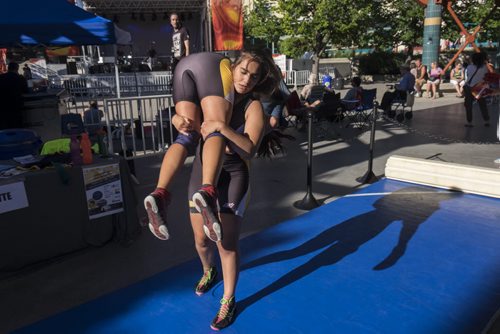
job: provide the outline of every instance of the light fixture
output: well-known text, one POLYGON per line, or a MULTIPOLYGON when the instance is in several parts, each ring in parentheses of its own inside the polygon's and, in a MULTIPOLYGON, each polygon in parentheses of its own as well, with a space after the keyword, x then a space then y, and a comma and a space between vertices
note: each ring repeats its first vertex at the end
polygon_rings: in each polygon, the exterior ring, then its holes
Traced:
POLYGON ((429 37, 427 42, 425 43, 429 45, 433 44, 433 40, 432 37, 429 37))
POLYGON ((157 14, 156 13, 152 13, 152 19, 151 17, 152 21, 156 21, 157 19, 157 14))
POLYGON ((119 17, 116 13, 113 17, 113 22, 118 23, 119 21, 119 17))
POLYGON ((140 19, 141 21, 145 21, 145 18, 144 13, 140 13, 140 19))
POLYGON ((136 20, 137 18, 135 13, 133 12, 132 11, 131 18, 132 20, 136 20))

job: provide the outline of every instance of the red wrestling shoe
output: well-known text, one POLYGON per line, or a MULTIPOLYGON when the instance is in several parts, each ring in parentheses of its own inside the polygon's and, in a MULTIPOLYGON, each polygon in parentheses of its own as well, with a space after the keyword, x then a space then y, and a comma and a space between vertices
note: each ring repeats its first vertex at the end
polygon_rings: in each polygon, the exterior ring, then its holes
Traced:
POLYGON ((158 238, 162 240, 166 240, 169 239, 169 235, 168 230, 166 224, 166 217, 167 207, 170 202, 170 196, 169 192, 162 188, 158 188, 144 199, 144 205, 148 215, 148 225, 151 232, 158 238))
POLYGON ((201 189, 199 190, 193 195, 192 199, 198 212, 202 213, 204 224, 204 231, 208 238, 215 242, 222 241, 222 227, 218 217, 217 202, 217 195, 215 187, 212 185, 203 185, 201 189))

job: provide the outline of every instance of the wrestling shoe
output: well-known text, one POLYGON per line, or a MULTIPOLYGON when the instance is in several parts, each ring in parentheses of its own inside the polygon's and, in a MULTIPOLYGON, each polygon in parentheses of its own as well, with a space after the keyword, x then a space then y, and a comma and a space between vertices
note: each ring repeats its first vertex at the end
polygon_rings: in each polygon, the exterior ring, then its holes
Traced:
POLYGON ((216 316, 213 320, 210 327, 214 330, 218 330, 223 329, 227 327, 233 323, 236 310, 236 303, 233 295, 228 299, 224 297, 220 300, 221 306, 216 316))
POLYGON ((149 228, 153 235, 162 240, 166 240, 169 239, 169 235, 168 230, 166 224, 166 209, 170 202, 170 196, 169 192, 164 189, 158 188, 144 199, 144 205, 148 215, 148 224, 149 228))
POLYGON ((212 288, 216 281, 217 274, 217 270, 216 267, 210 267, 209 269, 205 271, 202 277, 197 284, 195 288, 195 293, 199 296, 200 296, 208 291, 212 288))
POLYGON ((216 189, 211 185, 203 185, 201 189, 199 190, 193 195, 192 200, 196 207, 197 211, 201 213, 203 218, 204 224, 204 231, 208 238, 215 242, 222 240, 222 228, 220 222, 218 218, 217 203, 217 198, 216 189))

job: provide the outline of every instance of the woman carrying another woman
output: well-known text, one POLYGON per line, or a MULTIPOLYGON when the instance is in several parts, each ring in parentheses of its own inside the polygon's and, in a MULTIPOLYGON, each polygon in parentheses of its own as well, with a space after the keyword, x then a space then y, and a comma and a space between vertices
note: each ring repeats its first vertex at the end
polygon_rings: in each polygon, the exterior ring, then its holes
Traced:
MULTIPOLYGON (((144 199, 144 203, 148 216, 150 230, 158 238, 166 241, 169 237, 167 226, 167 207, 170 202, 169 186, 177 172, 183 165, 189 153, 194 153, 200 139, 201 127, 201 116, 206 121, 216 121, 226 123, 230 120, 234 97, 234 90, 230 60, 218 54, 212 53, 197 53, 181 59, 176 68, 173 79, 173 97, 177 116, 182 117, 189 126, 189 130, 179 134, 177 138, 167 151, 163 159, 156 189, 144 199)), ((202 185, 194 195, 200 204, 200 209, 206 218, 206 228, 214 241, 222 240, 222 233, 216 212, 217 193, 214 185, 218 177, 222 163, 223 154, 226 142, 222 134, 215 132, 205 134, 203 150, 204 161, 202 175, 202 185)))
MULTIPOLYGON (((243 214, 248 203, 249 181, 249 160, 255 155, 263 137, 268 120, 264 114, 261 103, 252 94, 269 94, 278 88, 280 74, 277 70, 272 59, 261 53, 243 51, 232 67, 235 96, 231 120, 229 124, 221 121, 204 121, 201 127, 201 133, 204 137, 213 132, 219 133, 227 139, 225 158, 217 185, 218 197, 218 214, 224 233, 224 237, 221 242, 212 243, 204 225, 205 216, 199 213, 197 200, 190 201, 190 218, 195 240, 195 244, 203 269, 203 275, 195 287, 195 293, 200 296, 210 290, 216 282, 217 272, 215 262, 215 253, 216 247, 221 261, 223 276, 224 290, 220 308, 211 324, 212 329, 217 330, 227 327, 233 322, 236 308, 235 291, 239 273, 239 237, 243 214)), ((202 171, 205 160, 202 142, 197 149, 190 180, 188 195, 194 195, 202 182, 202 171)), ((190 132, 192 126, 177 114, 172 121, 181 134, 190 132)), ((263 142, 260 147, 266 147, 263 142)))

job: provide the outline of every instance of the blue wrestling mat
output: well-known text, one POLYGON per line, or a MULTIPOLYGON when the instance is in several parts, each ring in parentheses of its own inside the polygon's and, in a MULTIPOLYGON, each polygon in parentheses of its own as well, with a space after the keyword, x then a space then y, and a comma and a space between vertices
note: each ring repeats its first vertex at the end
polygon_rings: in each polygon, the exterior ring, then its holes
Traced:
MULTIPOLYGON (((285 222, 242 240, 242 270, 237 291, 238 315, 234 324, 223 333, 427 333, 481 333, 500 305, 500 200, 387 180, 382 180, 356 193, 339 199, 290 221, 285 222)), ((196 259, 151 278, 22 329, 15 333, 207 333, 211 332, 209 325, 218 308, 222 290, 220 281, 211 292, 199 298, 192 290, 202 271, 196 259)))

